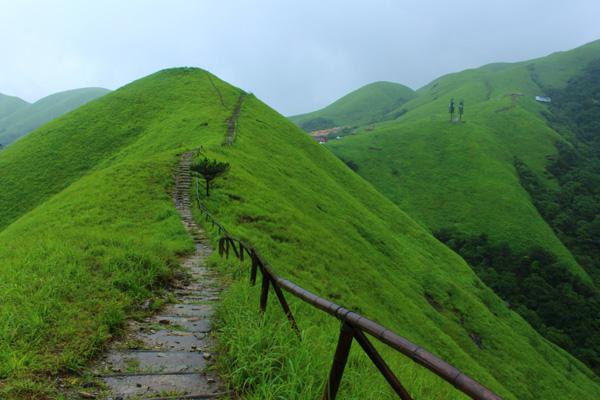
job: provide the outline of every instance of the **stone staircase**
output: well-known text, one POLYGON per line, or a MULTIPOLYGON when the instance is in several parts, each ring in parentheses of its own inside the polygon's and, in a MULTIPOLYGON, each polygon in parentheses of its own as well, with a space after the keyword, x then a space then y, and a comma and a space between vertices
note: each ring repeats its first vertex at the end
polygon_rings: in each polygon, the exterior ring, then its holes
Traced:
POLYGON ((182 268, 188 273, 176 282, 173 291, 176 302, 167 306, 157 314, 141 322, 131 321, 125 340, 114 344, 96 369, 96 374, 109 389, 106 398, 115 400, 131 398, 140 399, 196 399, 231 398, 229 394, 225 393, 217 375, 209 367, 213 360, 211 337, 211 319, 214 311, 213 306, 219 297, 220 290, 216 274, 205 267, 205 260, 213 251, 203 231, 194 221, 191 210, 190 195, 192 180, 190 169, 193 153, 184 153, 175 173, 174 201, 186 228, 193 238, 196 246, 195 252, 182 260, 182 268))

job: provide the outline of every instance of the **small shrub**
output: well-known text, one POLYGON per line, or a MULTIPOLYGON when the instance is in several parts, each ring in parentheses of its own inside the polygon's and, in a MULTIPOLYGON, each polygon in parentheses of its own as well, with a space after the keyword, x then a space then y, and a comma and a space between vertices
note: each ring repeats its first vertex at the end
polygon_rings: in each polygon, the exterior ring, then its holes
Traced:
POLYGON ((206 185, 206 196, 209 197, 210 184, 213 180, 220 176, 224 174, 228 171, 230 167, 229 163, 217 161, 218 160, 210 160, 205 156, 204 159, 196 163, 191 166, 191 170, 198 175, 202 176, 205 181, 206 185))

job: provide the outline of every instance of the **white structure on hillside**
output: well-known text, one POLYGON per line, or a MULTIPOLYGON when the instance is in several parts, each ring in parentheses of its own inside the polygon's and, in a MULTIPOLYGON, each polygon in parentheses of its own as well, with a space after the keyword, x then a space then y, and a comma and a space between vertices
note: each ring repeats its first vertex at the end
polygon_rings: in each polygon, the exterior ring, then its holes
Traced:
POLYGON ((541 102, 549 103, 551 102, 551 98, 547 96, 537 96, 536 95, 535 100, 541 102))

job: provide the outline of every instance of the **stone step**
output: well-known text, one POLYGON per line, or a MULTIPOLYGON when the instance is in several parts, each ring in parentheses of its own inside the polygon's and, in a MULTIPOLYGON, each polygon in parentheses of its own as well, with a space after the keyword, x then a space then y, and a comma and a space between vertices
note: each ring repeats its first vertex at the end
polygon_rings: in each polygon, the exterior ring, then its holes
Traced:
POLYGON ((126 350, 124 351, 110 351, 106 357, 103 367, 106 375, 111 375, 115 373, 168 373, 199 372, 206 368, 207 362, 202 353, 197 351, 193 352, 171 351, 166 352, 154 351, 126 350))
MULTIPOLYGON (((214 308, 209 304, 200 304, 196 305, 192 304, 176 304, 174 305, 167 306, 161 314, 182 317, 197 317, 206 318, 211 317, 214 313, 214 308)), ((198 293, 198 297, 203 297, 201 293, 198 293)))
POLYGON ((137 336, 144 345, 144 349, 148 350, 171 351, 189 351, 187 352, 197 351, 206 347, 206 340, 207 334, 200 332, 195 333, 191 332, 162 329, 163 330, 158 330, 140 331, 137 336))
POLYGON ((197 276, 192 275, 189 281, 186 285, 180 286, 175 289, 180 290, 185 290, 186 292, 176 293, 180 296, 190 296, 195 297, 220 295, 221 291, 216 286, 216 282, 212 281, 210 277, 204 277, 196 275, 197 276))
MULTIPOLYGON (((204 292, 192 291, 188 291, 187 287, 183 287, 178 290, 186 290, 186 292, 174 293, 178 299, 187 300, 179 302, 182 303, 188 304, 192 301, 194 301, 190 299, 198 299, 197 301, 208 303, 212 301, 216 298, 220 298, 221 292, 214 290, 204 292)), ((179 314, 186 312, 185 310, 178 310, 179 314)))
POLYGON ((200 275, 201 275, 206 279, 216 282, 217 281, 217 277, 220 276, 217 272, 208 269, 202 266, 192 266, 189 268, 189 272, 193 274, 200 275))
POLYGON ((220 291, 220 289, 216 288, 216 276, 214 273, 206 272, 195 272, 190 272, 193 282, 203 282, 203 287, 209 290, 214 289, 220 291))
POLYGON ((138 396, 146 397, 155 396, 166 392, 181 395, 186 395, 197 393, 215 394, 219 392, 219 389, 214 378, 208 377, 202 373, 194 373, 192 374, 166 374, 158 375, 154 374, 127 376, 112 376, 104 378, 105 383, 109 386, 114 394, 113 398, 120 396, 127 398, 138 396))
POLYGON ((202 316, 191 316, 191 317, 175 315, 159 315, 152 318, 151 322, 157 323, 161 325, 164 325, 176 330, 177 327, 181 327, 186 331, 194 333, 208 333, 211 329, 211 323, 209 318, 214 313, 211 311, 202 316))
POLYGON ((197 296, 185 296, 187 297, 178 298, 178 301, 184 304, 196 305, 201 304, 207 304, 215 302, 215 296, 203 296, 205 297, 197 296))
MULTIPOLYGON (((212 285, 201 291, 197 290, 193 290, 188 286, 182 287, 176 290, 180 290, 175 292, 176 296, 183 298, 189 297, 202 298, 220 296, 222 291, 216 288, 213 288, 212 285)), ((195 289, 203 287, 207 283, 198 284, 198 285, 195 289)))
POLYGON ((205 280, 201 281, 203 282, 199 282, 195 281, 199 278, 194 279, 194 277, 190 283, 190 284, 186 285, 186 289, 192 292, 199 292, 196 294, 199 294, 204 291, 211 292, 208 294, 213 295, 217 295, 221 292, 217 289, 212 290, 214 286, 215 286, 213 282, 208 282, 205 280))

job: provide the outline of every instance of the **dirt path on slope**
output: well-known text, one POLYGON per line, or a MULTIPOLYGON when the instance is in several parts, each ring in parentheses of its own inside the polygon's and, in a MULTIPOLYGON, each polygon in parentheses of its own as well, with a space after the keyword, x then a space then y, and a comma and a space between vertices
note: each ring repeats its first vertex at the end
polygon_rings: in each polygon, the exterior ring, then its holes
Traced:
POLYGON ((226 145, 231 145, 234 143, 237 129, 237 125, 238 121, 241 111, 242 105, 246 95, 245 93, 241 93, 239 97, 235 107, 231 115, 227 121, 227 130, 224 143, 226 145))
POLYGON ((187 230, 192 236, 196 245, 195 252, 181 260, 182 266, 189 276, 177 282, 173 291, 176 302, 167 306, 157 314, 141 322, 130 322, 129 333, 123 342, 115 343, 97 368, 96 374, 110 390, 106 397, 114 400, 132 398, 173 399, 197 399, 226 398, 217 375, 208 369, 213 359, 211 339, 211 319, 214 312, 213 306, 220 292, 215 274, 206 268, 205 259, 213 252, 204 232, 194 221, 191 210, 190 195, 192 180, 190 169, 193 153, 184 153, 175 172, 175 185, 173 196, 176 207, 187 230))

